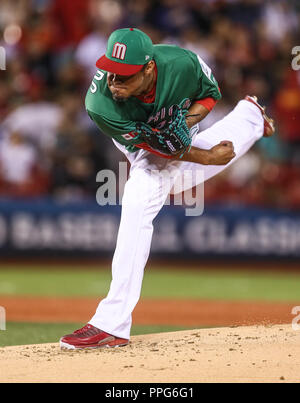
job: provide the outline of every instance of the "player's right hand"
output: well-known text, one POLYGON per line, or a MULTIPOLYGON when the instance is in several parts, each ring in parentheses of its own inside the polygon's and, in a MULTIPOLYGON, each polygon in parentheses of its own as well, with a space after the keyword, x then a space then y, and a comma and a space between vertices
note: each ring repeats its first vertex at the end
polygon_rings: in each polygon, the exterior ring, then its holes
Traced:
POLYGON ((236 155, 234 151, 233 143, 230 141, 223 141, 218 144, 210 149, 209 152, 209 165, 225 165, 229 163, 236 155))

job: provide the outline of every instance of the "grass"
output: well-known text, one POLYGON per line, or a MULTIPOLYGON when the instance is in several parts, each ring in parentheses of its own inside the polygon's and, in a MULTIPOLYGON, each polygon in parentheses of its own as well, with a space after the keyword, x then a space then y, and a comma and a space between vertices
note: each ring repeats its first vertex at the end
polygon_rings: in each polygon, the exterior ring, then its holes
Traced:
MULTIPOLYGON (((7 322, 5 331, 0 331, 0 347, 8 346, 32 344, 49 343, 57 343, 58 341, 63 335, 71 333, 76 329, 82 327, 85 323, 71 323, 66 324, 60 323, 33 323, 7 322)), ((133 325, 131 334, 135 335, 155 333, 176 331, 181 330, 192 329, 189 327, 161 326, 133 325)))
MULTIPOLYGON (((272 301, 300 301, 300 273, 290 273, 263 271, 227 271, 214 269, 197 271, 193 269, 174 270, 155 267, 146 269, 143 285, 142 296, 152 298, 197 298, 227 300, 249 300, 272 301)), ((1 266, 0 271, 0 306, 1 304, 1 295, 20 295, 69 297, 78 296, 105 296, 108 292, 111 279, 110 267, 101 267, 97 270, 93 269, 74 270, 70 267, 64 266, 43 266, 43 270, 28 268, 7 267, 1 266)))

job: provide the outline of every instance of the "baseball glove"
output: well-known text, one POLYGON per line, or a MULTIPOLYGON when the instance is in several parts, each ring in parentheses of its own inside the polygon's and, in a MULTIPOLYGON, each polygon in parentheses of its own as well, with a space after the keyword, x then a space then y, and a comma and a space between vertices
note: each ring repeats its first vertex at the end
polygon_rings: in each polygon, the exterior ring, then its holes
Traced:
POLYGON ((186 116, 190 102, 188 99, 184 99, 179 105, 174 105, 171 118, 171 123, 166 127, 160 130, 152 127, 149 124, 137 121, 135 131, 140 139, 148 144, 152 149, 169 156, 178 156, 181 158, 186 151, 191 147, 192 137, 189 129, 186 123, 186 116))

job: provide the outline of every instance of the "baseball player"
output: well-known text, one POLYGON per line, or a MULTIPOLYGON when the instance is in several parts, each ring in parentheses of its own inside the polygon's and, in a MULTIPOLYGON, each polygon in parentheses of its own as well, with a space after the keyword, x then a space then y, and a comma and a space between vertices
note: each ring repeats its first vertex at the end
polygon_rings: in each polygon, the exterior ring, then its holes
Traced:
POLYGON ((176 181, 186 171, 196 173, 199 169, 204 175, 193 177, 192 186, 207 180, 222 171, 249 150, 255 142, 263 136, 270 137, 274 132, 273 120, 267 117, 264 110, 257 102, 257 98, 248 96, 239 102, 232 112, 208 129, 200 133, 196 125, 210 112, 221 97, 220 90, 211 70, 199 56, 188 50, 172 45, 153 45, 151 39, 143 32, 135 28, 115 30, 109 37, 106 54, 95 63, 98 69, 87 92, 85 104, 87 112, 102 132, 111 137, 116 146, 125 154, 130 163, 130 175, 124 189, 121 218, 116 247, 112 263, 112 280, 107 297, 100 302, 95 314, 86 326, 60 339, 61 348, 74 349, 123 346, 129 342, 133 310, 139 300, 145 266, 149 255, 153 230, 153 220, 164 204, 176 181), (162 172, 171 174, 166 186, 162 180, 162 172))

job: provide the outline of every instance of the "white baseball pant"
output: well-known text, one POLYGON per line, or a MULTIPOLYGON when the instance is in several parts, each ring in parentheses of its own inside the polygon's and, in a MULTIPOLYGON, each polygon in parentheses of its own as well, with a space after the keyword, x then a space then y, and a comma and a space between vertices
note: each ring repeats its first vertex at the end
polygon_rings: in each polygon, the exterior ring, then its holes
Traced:
MULTIPOLYGON (((129 153, 125 148, 115 141, 116 146, 126 155, 131 164, 129 178, 125 186, 122 202, 122 211, 116 247, 112 263, 112 280, 107 297, 102 300, 89 323, 98 328, 117 337, 129 339, 132 320, 132 313, 140 297, 141 289, 145 266, 149 255, 153 231, 153 220, 163 206, 173 185, 172 180, 168 182, 167 187, 163 182, 159 173, 162 169, 168 172, 176 171, 182 173, 186 170, 194 171, 203 170, 204 176, 204 181, 218 174, 247 152, 258 139, 262 138, 264 125, 261 112, 256 106, 245 100, 241 100, 231 113, 208 129, 194 135, 192 145, 202 149, 209 149, 223 140, 227 140, 233 143, 236 156, 227 166, 210 166, 181 161, 172 161, 159 157, 144 150, 140 150, 134 153, 129 153)), ((193 186, 197 185, 197 179, 195 175, 193 186)))

